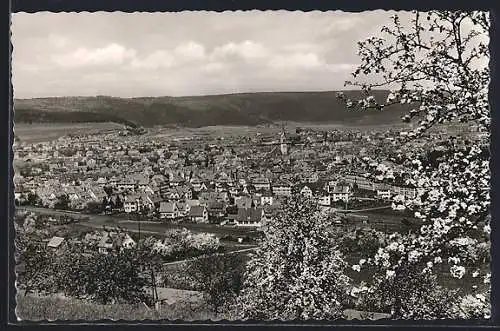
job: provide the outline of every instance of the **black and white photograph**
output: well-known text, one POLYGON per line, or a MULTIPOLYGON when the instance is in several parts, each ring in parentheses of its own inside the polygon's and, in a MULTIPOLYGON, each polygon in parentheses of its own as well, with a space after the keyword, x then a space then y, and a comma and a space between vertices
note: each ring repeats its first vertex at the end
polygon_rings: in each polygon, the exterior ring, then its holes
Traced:
POLYGON ((488 94, 490 79, 490 13, 482 11, 322 11, 250 10, 246 11, 112 12, 18 12, 11 15, 13 114, 13 162, 15 249, 15 313, 18 321, 119 321, 123 322, 216 321, 385 321, 487 320, 491 319, 490 109, 488 94))

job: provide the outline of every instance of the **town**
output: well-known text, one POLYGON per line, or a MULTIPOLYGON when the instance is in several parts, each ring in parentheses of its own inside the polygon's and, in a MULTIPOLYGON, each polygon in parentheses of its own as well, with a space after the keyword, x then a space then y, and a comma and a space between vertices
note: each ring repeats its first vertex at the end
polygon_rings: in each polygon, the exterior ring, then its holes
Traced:
POLYGON ((321 208, 336 216, 338 224, 348 220, 337 216, 343 211, 379 209, 390 207, 392 198, 399 195, 408 198, 415 197, 417 188, 405 185, 404 179, 396 173, 391 183, 369 179, 361 159, 366 156, 374 156, 389 167, 398 170, 398 160, 404 158, 409 149, 431 150, 449 138, 444 130, 433 133, 433 140, 426 137, 407 146, 393 146, 395 132, 390 129, 366 131, 358 129, 330 130, 296 127, 293 131, 276 125, 273 129, 250 130, 242 135, 237 130, 221 136, 201 131, 198 135, 164 135, 166 129, 154 130, 146 134, 127 128, 104 131, 98 134, 78 136, 64 136, 52 141, 30 144, 17 141, 15 145, 16 169, 14 177, 16 207, 28 206, 77 212, 84 214, 117 215, 125 220, 144 220, 172 224, 207 224, 206 231, 211 233, 215 227, 258 229, 266 218, 270 218, 289 197, 297 195, 316 200, 321 208))

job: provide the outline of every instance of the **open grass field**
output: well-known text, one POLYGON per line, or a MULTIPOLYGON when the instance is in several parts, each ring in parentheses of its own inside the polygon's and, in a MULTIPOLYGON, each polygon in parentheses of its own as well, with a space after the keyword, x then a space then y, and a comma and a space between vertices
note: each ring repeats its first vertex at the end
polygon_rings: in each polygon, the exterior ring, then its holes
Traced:
POLYGON ((38 123, 30 124, 22 123, 14 124, 14 135, 19 138, 22 142, 29 143, 37 143, 55 140, 63 136, 70 134, 90 134, 113 129, 120 129, 124 125, 108 122, 103 123, 38 123))
MULTIPOLYGON (((214 315, 206 308, 206 304, 200 300, 195 301, 188 299, 181 298, 170 303, 164 303, 158 310, 152 309, 142 304, 115 304, 103 305, 77 299, 65 297, 61 295, 43 296, 28 294, 30 295, 17 294, 16 297, 17 304, 16 309, 16 314, 19 320, 24 321, 58 321, 69 320, 73 321, 80 320, 85 322, 90 321, 105 320, 120 321, 155 320, 174 320, 178 319, 188 321, 205 320, 214 318, 214 315)), ((190 291, 184 291, 176 290, 177 295, 184 292, 190 294, 190 291)))

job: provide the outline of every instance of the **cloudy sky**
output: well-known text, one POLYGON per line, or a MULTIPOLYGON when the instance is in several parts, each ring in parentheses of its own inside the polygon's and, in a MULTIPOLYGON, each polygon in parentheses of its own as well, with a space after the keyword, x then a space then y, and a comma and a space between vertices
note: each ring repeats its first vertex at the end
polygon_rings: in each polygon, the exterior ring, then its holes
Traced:
POLYGON ((12 38, 13 48, 12 63, 14 94, 16 98, 79 95, 108 95, 121 97, 198 95, 258 91, 340 90, 358 62, 356 54, 356 42, 377 33, 382 25, 389 22, 390 12, 380 11, 359 13, 327 12, 248 11, 243 12, 119 13, 15 13, 12 19, 12 38))

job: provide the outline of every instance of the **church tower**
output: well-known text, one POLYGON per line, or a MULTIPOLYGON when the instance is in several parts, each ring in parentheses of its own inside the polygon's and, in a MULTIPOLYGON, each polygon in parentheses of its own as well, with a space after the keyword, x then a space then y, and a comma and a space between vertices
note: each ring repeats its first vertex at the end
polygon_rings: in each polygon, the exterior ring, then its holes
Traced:
POLYGON ((288 146, 286 141, 286 137, 284 129, 284 127, 283 127, 280 138, 280 146, 281 154, 283 155, 287 155, 288 153, 288 146))

